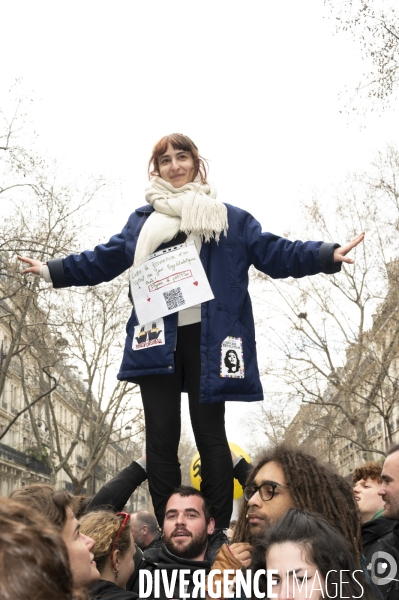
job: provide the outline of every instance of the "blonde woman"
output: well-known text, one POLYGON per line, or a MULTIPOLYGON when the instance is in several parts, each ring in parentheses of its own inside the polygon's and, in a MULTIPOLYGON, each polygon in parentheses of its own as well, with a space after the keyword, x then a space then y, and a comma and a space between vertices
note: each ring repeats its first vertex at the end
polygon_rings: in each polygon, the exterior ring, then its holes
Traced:
POLYGON ((130 513, 122 512, 115 513, 105 510, 89 512, 80 521, 80 528, 81 532, 95 540, 95 545, 92 551, 100 576, 100 580, 92 585, 89 589, 91 596, 97 599, 128 600, 135 600, 139 596, 132 591, 126 591, 126 585, 134 570, 134 557, 136 550, 130 526, 130 513))

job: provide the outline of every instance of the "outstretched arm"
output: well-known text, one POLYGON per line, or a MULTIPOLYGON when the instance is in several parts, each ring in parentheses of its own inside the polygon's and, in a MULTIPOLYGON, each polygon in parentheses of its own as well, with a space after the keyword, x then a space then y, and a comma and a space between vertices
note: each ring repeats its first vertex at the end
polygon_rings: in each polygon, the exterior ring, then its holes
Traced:
POLYGON ((354 264, 354 260, 345 256, 355 247, 364 240, 365 232, 363 232, 350 242, 334 250, 334 263, 343 262, 350 264, 354 264))
POLYGON ((44 263, 38 260, 26 257, 18 256, 19 260, 28 265, 21 273, 26 274, 30 273, 42 276, 48 283, 52 282, 54 288, 60 288, 73 286, 96 285, 105 281, 109 281, 119 275, 133 264, 135 242, 134 235, 129 233, 129 221, 120 234, 111 237, 107 243, 98 245, 92 250, 87 250, 77 254, 72 254, 62 259, 52 259, 44 263))
POLYGON ((242 232, 242 237, 248 251, 248 264, 253 264, 257 269, 273 278, 282 278, 291 277, 298 278, 319 273, 334 274, 339 272, 343 262, 351 264, 355 261, 350 258, 346 258, 347 254, 364 239, 364 232, 352 241, 342 247, 338 244, 315 241, 303 242, 299 240, 293 242, 270 233, 262 231, 261 225, 248 213, 242 211, 243 218, 240 224, 242 232))
POLYGON ((136 489, 140 485, 147 479, 147 473, 145 468, 146 462, 146 458, 144 454, 138 461, 134 461, 111 480, 102 486, 100 490, 95 495, 90 502, 86 510, 88 512, 100 506, 110 506, 116 511, 121 511, 128 501, 131 495, 136 489))

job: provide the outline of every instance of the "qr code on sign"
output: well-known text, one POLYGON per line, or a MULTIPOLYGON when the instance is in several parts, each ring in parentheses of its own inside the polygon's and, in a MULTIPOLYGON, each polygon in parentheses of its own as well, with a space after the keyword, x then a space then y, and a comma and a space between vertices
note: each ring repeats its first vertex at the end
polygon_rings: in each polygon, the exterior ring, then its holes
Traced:
POLYGON ((166 303, 168 310, 172 310, 181 306, 185 304, 185 301, 181 291, 181 287, 179 287, 163 293, 166 303))

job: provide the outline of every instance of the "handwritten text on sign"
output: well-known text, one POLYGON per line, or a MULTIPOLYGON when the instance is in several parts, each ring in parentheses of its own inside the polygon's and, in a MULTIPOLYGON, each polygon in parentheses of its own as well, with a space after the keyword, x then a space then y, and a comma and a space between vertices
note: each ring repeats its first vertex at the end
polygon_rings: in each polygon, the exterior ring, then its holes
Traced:
POLYGON ((140 265, 131 269, 130 276, 130 285, 137 317, 141 325, 178 311, 215 298, 214 297, 193 241, 185 244, 165 249, 151 255, 140 265))

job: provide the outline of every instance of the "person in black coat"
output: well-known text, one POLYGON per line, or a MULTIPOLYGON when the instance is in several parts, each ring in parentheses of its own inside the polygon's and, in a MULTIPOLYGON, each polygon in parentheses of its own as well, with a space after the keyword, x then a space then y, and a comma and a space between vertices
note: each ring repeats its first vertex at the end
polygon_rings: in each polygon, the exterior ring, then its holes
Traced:
POLYGON ((131 514, 131 527, 136 545, 143 551, 153 548, 161 546, 162 542, 161 537, 161 533, 156 519, 154 515, 148 511, 142 510, 131 514))
MULTIPOLYGON (((129 465, 108 482, 102 486, 100 490, 93 496, 85 510, 86 513, 99 508, 106 508, 111 509, 116 512, 123 510, 131 495, 147 478, 145 454, 143 456, 129 465)), ((161 530, 148 547, 140 549, 140 541, 135 539, 136 546, 135 561, 136 566, 134 572, 129 581, 130 589, 138 589, 138 581, 140 569, 149 568, 143 554, 144 550, 162 547, 163 541, 161 530)), ((236 457, 232 452, 233 470, 235 478, 244 486, 248 474, 252 466, 241 457, 236 457)), ((206 559, 212 564, 220 545, 220 540, 213 534, 208 543, 206 559)))
MULTIPOLYGON (((163 575, 160 579, 159 599, 164 600, 168 597, 176 599, 182 598, 180 580, 182 574, 187 585, 186 591, 191 595, 195 586, 194 573, 202 579, 202 592, 205 587, 205 579, 211 567, 211 563, 207 558, 208 541, 214 530, 215 525, 208 502, 201 492, 189 486, 179 486, 167 501, 164 521, 163 542, 160 547, 148 549, 143 554, 143 559, 140 564, 138 576, 134 574, 127 584, 127 589, 131 589, 141 595, 147 592, 147 586, 153 586, 155 572, 159 570, 163 571, 163 575)), ((149 597, 153 597, 154 587, 153 587, 149 597)))
POLYGON ((391 534, 395 521, 388 519, 383 516, 384 501, 378 493, 382 481, 381 477, 382 465, 376 462, 368 462, 354 470, 353 476, 354 488, 353 488, 355 499, 358 504, 362 522, 361 531, 363 546, 363 554, 366 560, 366 565, 371 571, 371 564, 373 555, 379 548, 378 540, 391 534))
MULTIPOLYGON (((87 509, 88 513, 81 520, 82 531, 89 531, 96 542, 95 560, 101 575, 100 581, 90 588, 91 595, 97 599, 119 598, 126 600, 137 598, 143 589, 144 582, 151 579, 155 570, 161 569, 165 571, 168 581, 172 581, 174 571, 190 571, 189 576, 186 572, 184 577, 189 580, 189 590, 193 587, 193 573, 201 569, 205 578, 211 567, 211 562, 208 557, 208 542, 214 530, 214 523, 208 502, 197 489, 187 486, 178 487, 169 498, 166 509, 163 535, 158 539, 157 547, 148 549, 144 552, 136 546, 132 553, 134 565, 126 583, 124 575, 125 571, 115 581, 110 570, 110 543, 112 536, 104 537, 105 526, 96 526, 101 520, 98 515, 105 513, 107 520, 112 513, 97 510, 106 504, 110 510, 121 510, 134 490, 146 479, 145 456, 138 460, 134 461, 103 487, 92 499, 87 509), (127 589, 120 589, 122 583, 127 589)), ((173 598, 179 598, 179 572, 175 584, 173 598)), ((166 587, 161 583, 160 590, 160 600, 166 600, 166 587)), ((111 533, 115 535, 115 527, 111 533)))
POLYGON ((381 475, 381 485, 378 492, 384 502, 383 516, 393 522, 393 528, 391 534, 385 536, 379 539, 376 546, 376 553, 372 560, 372 570, 373 580, 375 580, 383 593, 385 600, 397 600, 399 597, 399 444, 394 444, 387 452, 387 456, 383 465, 381 475))

